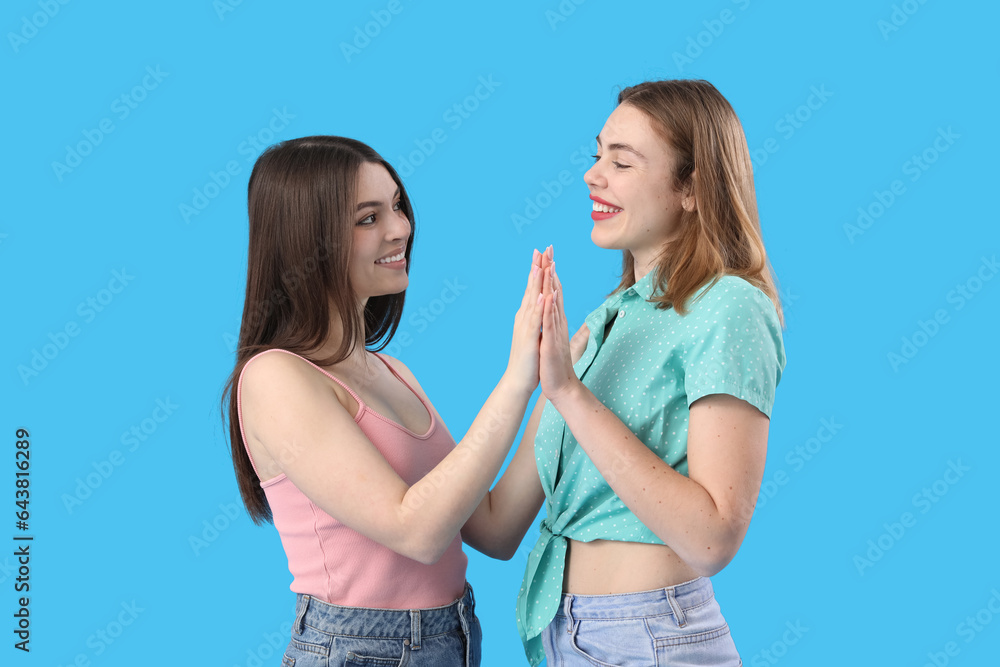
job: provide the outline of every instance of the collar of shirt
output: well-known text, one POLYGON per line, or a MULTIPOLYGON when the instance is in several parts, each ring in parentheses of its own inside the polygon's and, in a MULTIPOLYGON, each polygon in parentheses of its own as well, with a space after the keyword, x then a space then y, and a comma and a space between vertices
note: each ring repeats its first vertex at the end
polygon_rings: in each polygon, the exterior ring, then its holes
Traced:
POLYGON ((608 297, 603 304, 592 312, 585 320, 590 332, 587 346, 583 355, 574 367, 578 378, 584 374, 594 359, 598 350, 603 343, 606 327, 609 322, 623 312, 624 307, 633 304, 647 304, 654 307, 649 301, 655 291, 654 286, 655 270, 650 270, 638 281, 630 287, 617 291, 608 297))

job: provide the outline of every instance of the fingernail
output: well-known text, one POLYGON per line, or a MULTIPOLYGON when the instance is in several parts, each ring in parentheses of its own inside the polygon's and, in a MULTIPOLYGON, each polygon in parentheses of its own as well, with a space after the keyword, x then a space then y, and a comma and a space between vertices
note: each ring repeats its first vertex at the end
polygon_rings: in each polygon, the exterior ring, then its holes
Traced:
POLYGON ((536 301, 536 305, 542 303, 544 296, 540 293, 536 301))
POLYGON ((534 265, 532 271, 532 276, 536 278, 540 271, 540 267, 536 265, 534 265))

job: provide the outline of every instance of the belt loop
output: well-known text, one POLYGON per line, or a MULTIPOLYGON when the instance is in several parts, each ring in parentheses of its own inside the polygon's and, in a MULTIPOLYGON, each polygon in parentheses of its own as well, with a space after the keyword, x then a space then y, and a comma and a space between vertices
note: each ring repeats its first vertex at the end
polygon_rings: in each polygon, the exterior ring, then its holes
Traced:
POLYGON ((302 595, 298 600, 298 608, 294 626, 296 632, 301 635, 304 631, 304 617, 307 611, 311 597, 308 595, 302 595))
POLYGON ((416 609, 410 609, 411 631, 410 646, 411 650, 417 650, 421 648, 421 627, 420 610, 416 609))
POLYGON ((678 602, 677 602, 675 594, 675 587, 671 586, 663 589, 666 594, 668 603, 670 606, 676 621, 678 627, 684 627, 686 624, 686 618, 683 610, 678 602))
MULTIPOLYGON (((457 602, 456 609, 464 637, 465 651, 465 663, 466 667, 471 667, 471 644, 472 640, 471 629, 471 624, 467 616, 470 608, 465 605, 464 597, 457 602)), ((471 587, 466 589, 471 593, 471 587)))
POLYGON ((572 615, 572 595, 565 594, 567 595, 563 595, 563 613, 567 620, 567 633, 572 633, 573 631, 574 621, 572 615))
POLYGON ((470 599, 470 608, 474 613, 475 607, 475 599, 474 592, 470 584, 466 581, 466 591, 470 599))

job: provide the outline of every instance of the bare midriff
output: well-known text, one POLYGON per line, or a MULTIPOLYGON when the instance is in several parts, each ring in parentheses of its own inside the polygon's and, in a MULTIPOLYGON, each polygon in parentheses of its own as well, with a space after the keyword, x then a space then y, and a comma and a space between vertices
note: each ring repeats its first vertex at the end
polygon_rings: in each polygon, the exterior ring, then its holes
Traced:
POLYGON ((603 595, 627 593, 657 589, 689 581, 700 576, 678 556, 669 546, 663 545, 603 540, 581 542, 570 539, 568 543, 563 586, 563 592, 580 595, 603 595))

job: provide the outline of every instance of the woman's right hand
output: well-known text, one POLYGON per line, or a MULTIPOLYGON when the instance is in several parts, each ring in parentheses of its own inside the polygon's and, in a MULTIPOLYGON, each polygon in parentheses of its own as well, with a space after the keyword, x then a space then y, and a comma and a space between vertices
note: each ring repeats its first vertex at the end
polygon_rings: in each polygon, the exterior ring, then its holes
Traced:
POLYGON ((523 388, 531 393, 537 387, 539 380, 539 348, 541 337, 540 333, 543 308, 542 294, 544 277, 548 275, 547 268, 551 263, 551 246, 542 253, 534 250, 531 270, 521 305, 515 316, 510 356, 506 374, 523 388))

